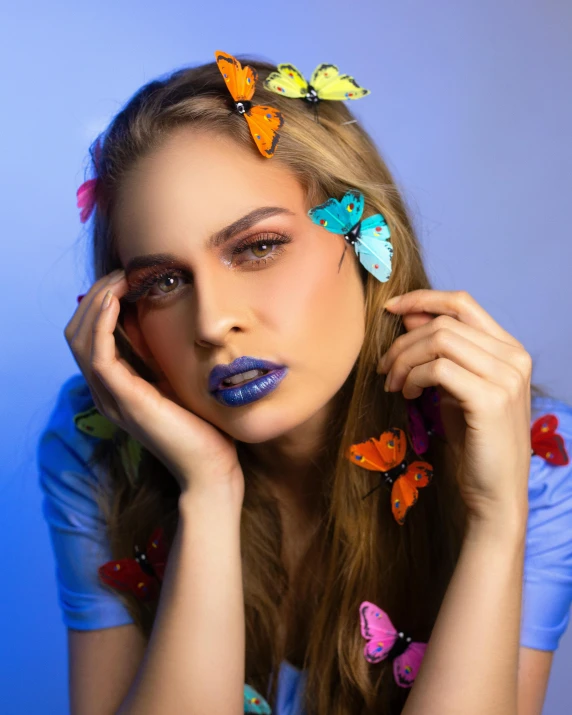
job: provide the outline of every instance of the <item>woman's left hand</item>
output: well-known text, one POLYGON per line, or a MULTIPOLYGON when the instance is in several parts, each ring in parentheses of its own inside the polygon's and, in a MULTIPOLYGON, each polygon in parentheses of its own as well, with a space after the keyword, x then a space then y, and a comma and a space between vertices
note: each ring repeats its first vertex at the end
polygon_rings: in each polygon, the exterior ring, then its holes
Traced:
POLYGON ((470 514, 480 519, 511 519, 521 525, 528 515, 528 481, 531 453, 530 434, 532 359, 522 344, 498 325, 486 311, 465 291, 442 291, 421 289, 404 294, 392 305, 390 300, 384 307, 392 313, 403 315, 403 322, 408 332, 398 337, 380 361, 377 372, 387 374, 388 391, 402 391, 406 399, 419 397, 424 387, 435 386, 441 398, 441 415, 447 439, 457 458, 459 487, 470 514))

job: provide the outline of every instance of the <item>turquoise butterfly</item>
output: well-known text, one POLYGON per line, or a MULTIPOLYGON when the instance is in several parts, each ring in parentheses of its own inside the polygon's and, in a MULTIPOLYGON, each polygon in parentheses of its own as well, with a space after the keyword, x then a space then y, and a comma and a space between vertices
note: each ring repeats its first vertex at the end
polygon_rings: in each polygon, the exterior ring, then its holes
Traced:
MULTIPOLYGON (((391 260, 393 253, 393 247, 389 241, 390 231, 385 218, 379 213, 362 220, 362 216, 364 208, 364 197, 359 191, 349 190, 340 201, 332 198, 308 211, 309 216, 313 222, 331 232, 343 235, 348 243, 353 246, 361 264, 381 282, 387 282, 391 273, 391 260)), ((340 264, 345 254, 345 249, 340 264)))
POLYGON ((262 696, 253 688, 249 684, 244 684, 244 713, 251 713, 263 715, 271 715, 271 708, 262 696))

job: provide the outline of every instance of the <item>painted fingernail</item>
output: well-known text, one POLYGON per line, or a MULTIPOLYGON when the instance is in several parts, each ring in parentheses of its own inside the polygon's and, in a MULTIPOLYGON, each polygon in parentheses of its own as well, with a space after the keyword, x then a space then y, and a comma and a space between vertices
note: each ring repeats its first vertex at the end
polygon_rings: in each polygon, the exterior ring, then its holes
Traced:
POLYGON ((385 381, 384 386, 384 391, 388 392, 390 390, 391 380, 390 376, 388 375, 385 381))
POLYGON ((77 296, 77 303, 79 304, 81 301, 85 296, 85 294, 82 294, 77 296))

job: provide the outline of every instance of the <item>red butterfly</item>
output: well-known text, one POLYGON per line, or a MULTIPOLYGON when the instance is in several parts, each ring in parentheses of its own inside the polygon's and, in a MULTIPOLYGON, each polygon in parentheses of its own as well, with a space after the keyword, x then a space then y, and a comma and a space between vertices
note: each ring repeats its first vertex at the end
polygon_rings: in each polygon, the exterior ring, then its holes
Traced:
POLYGON ((134 547, 136 557, 122 559, 105 563, 98 570, 99 576, 103 582, 118 590, 132 593, 141 600, 148 601, 156 599, 159 593, 159 585, 163 580, 167 557, 167 548, 164 541, 163 529, 159 526, 150 537, 145 554, 140 552, 138 545, 134 547))
MULTIPOLYGON (((416 503, 418 496, 418 489, 428 485, 433 475, 433 468, 428 462, 416 461, 408 464, 405 458, 407 443, 405 432, 398 428, 392 428, 381 434, 379 440, 371 438, 365 442, 357 444, 351 446, 346 456, 354 463, 368 470, 381 472, 381 476, 387 484, 392 485, 391 500, 392 513, 395 519, 400 525, 404 524, 405 517, 410 508, 416 503)), ((381 483, 362 498, 365 498, 379 487, 381 483)))
POLYGON ((532 455, 538 455, 552 465, 561 466, 569 464, 569 459, 562 436, 556 433, 556 429, 558 426, 558 418, 554 415, 548 414, 542 416, 535 421, 531 429, 531 437, 532 455))

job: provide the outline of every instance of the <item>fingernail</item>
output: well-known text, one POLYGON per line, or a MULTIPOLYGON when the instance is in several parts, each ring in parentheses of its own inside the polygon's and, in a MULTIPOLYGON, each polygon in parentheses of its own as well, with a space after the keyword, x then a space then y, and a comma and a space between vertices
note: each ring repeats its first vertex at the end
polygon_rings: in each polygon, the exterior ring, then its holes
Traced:
POLYGON ((398 303, 401 297, 402 296, 396 296, 392 298, 385 302, 384 307, 392 306, 398 303))
POLYGON ((102 304, 102 310, 104 310, 109 306, 112 296, 113 295, 111 290, 108 290, 105 295, 102 304))
POLYGON ((79 304, 83 298, 84 296, 85 298, 85 294, 82 294, 77 296, 77 303, 79 304))
POLYGON ((117 269, 115 270, 109 274, 110 282, 113 283, 118 282, 124 275, 124 270, 122 269, 117 269))

